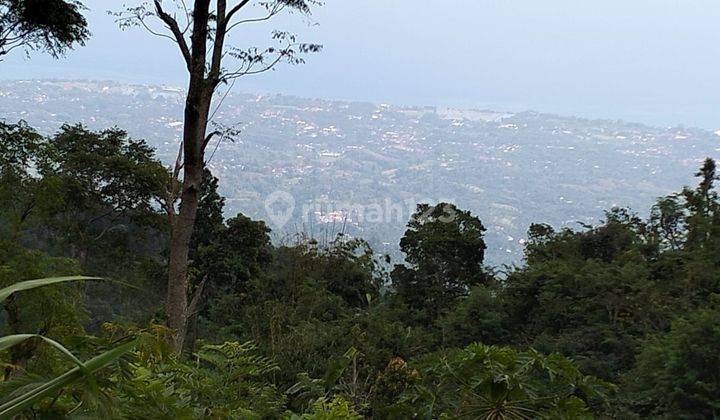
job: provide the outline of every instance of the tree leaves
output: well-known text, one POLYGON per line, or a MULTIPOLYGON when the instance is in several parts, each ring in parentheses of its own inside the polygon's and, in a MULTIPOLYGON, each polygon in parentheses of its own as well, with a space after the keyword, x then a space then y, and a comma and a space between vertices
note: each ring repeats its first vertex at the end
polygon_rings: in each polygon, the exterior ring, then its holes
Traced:
POLYGON ((0 0, 0 25, 2 36, 0 40, 0 57, 12 50, 21 47, 44 50, 56 58, 76 44, 83 45, 90 35, 85 18, 81 15, 82 6, 78 1, 68 0, 0 0))

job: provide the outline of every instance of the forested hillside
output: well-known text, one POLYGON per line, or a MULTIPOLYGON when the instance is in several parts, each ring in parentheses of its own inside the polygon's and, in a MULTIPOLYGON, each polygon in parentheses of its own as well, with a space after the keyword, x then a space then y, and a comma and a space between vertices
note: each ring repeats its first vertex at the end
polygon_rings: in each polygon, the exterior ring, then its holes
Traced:
POLYGON ((646 220, 620 208, 608 209, 602 223, 573 230, 539 223, 529 226, 524 265, 501 275, 485 268, 485 225, 474 214, 449 203, 436 206, 419 204, 399 244, 407 264, 388 266, 363 240, 341 236, 324 245, 310 239, 280 246, 272 245, 268 225, 240 214, 223 219, 224 199, 217 191, 218 180, 206 170, 190 255, 191 315, 185 349, 179 356, 168 349, 162 311, 168 240, 167 217, 160 206, 172 181, 150 147, 118 130, 95 132, 79 126, 63 126, 56 135, 45 137, 23 124, 0 125, 0 278, 3 287, 28 279, 73 275, 98 276, 106 280, 59 279, 57 284, 2 295, 4 381, 0 385, 0 415, 132 418, 513 418, 713 418, 718 416, 720 319, 720 209, 715 162, 708 159, 698 171, 696 184, 657 201, 646 220), (92 371, 47 392, 47 381, 73 368, 74 362, 57 345, 84 361, 102 353, 104 364, 87 361, 92 371), (8 337, 37 332, 57 346, 25 335, 21 343, 9 348, 8 337), (19 412, 17 397, 30 392, 40 393, 19 412))

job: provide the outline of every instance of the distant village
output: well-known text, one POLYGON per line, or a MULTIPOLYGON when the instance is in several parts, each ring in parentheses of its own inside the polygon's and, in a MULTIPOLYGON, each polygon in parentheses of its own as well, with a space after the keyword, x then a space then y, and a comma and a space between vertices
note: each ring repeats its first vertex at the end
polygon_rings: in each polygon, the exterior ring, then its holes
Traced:
MULTIPOLYGON (((298 210, 284 227, 273 226, 277 237, 296 234, 319 235, 337 234, 341 223, 344 234, 365 237, 379 252, 396 253, 395 247, 405 227, 396 214, 376 220, 356 214, 357 208, 403 206, 405 221, 414 203, 452 201, 478 215, 487 229, 489 263, 497 265, 520 262, 528 224, 540 221, 575 229, 602 219, 604 211, 616 206, 645 209, 661 196, 677 190, 677 186, 694 183, 691 175, 710 150, 714 158, 720 157, 720 132, 680 127, 660 128, 618 121, 598 121, 528 112, 511 113, 491 111, 402 106, 309 99, 275 95, 230 94, 217 96, 216 129, 227 134, 210 146, 209 167, 221 180, 221 191, 227 198, 227 211, 267 220, 264 199, 277 190, 293 195, 298 210), (309 217, 300 211, 303 207, 313 209, 309 217)), ((162 161, 169 163, 175 158, 182 127, 183 90, 175 88, 127 85, 110 82, 43 80, 0 83, 0 111, 9 121, 22 119, 49 134, 65 123, 82 123, 96 130, 116 126, 154 146, 162 161)))

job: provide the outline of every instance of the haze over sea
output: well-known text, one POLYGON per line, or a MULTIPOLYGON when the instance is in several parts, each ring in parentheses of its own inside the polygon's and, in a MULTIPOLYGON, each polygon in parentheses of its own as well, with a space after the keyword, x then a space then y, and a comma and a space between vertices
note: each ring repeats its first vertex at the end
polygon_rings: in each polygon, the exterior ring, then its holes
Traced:
MULTIPOLYGON (((309 58, 308 63, 294 70, 283 69, 263 77, 245 79, 237 85, 238 91, 282 93, 302 96, 406 104, 487 108, 518 111, 528 109, 587 117, 621 119, 665 126, 682 124, 716 130, 720 127, 720 55, 716 53, 720 42, 720 1, 626 0, 589 1, 557 0, 541 2, 533 0, 449 0, 441 2, 421 2, 410 0, 329 0, 304 24, 281 22, 277 25, 297 31, 303 40, 323 42, 325 51, 309 58)), ((121 32, 106 11, 123 7, 117 0, 87 1, 89 22, 93 35, 87 46, 70 53, 66 59, 58 61, 37 53, 28 61, 20 53, 6 58, 1 79, 50 78, 106 79, 124 82, 185 85, 183 70, 173 45, 161 39, 153 39, 138 29, 121 32)), ((267 29, 247 28, 233 37, 236 45, 252 45, 267 37, 267 29)))

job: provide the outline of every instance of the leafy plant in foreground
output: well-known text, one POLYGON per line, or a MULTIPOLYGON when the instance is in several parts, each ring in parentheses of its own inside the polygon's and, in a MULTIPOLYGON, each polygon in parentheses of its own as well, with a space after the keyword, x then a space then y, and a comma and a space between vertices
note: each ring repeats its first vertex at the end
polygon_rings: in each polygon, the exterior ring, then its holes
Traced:
MULTIPOLYGON (((0 406, 0 418, 12 418, 30 408, 37 402, 47 397, 57 396, 60 391, 67 386, 89 376, 96 371, 105 367, 115 361, 134 347, 135 342, 129 342, 111 349, 85 362, 81 361, 61 344, 49 338, 34 334, 17 334, 0 338, 0 352, 30 339, 41 339, 50 344, 71 359, 78 366, 49 381, 22 388, 7 396, 0 406)), ((16 292, 70 281, 89 280, 95 280, 96 278, 78 276, 74 277, 62 277, 31 280, 17 283, 0 290, 0 301, 3 301, 16 292)))
POLYGON ((393 411, 394 416, 410 416, 416 418, 468 418, 492 420, 500 419, 573 418, 592 418, 587 402, 593 398, 604 399, 609 386, 593 377, 584 376, 568 359, 556 354, 545 356, 533 350, 521 352, 511 348, 472 344, 467 347, 448 356, 430 356, 421 363, 420 384, 408 388, 393 411))

